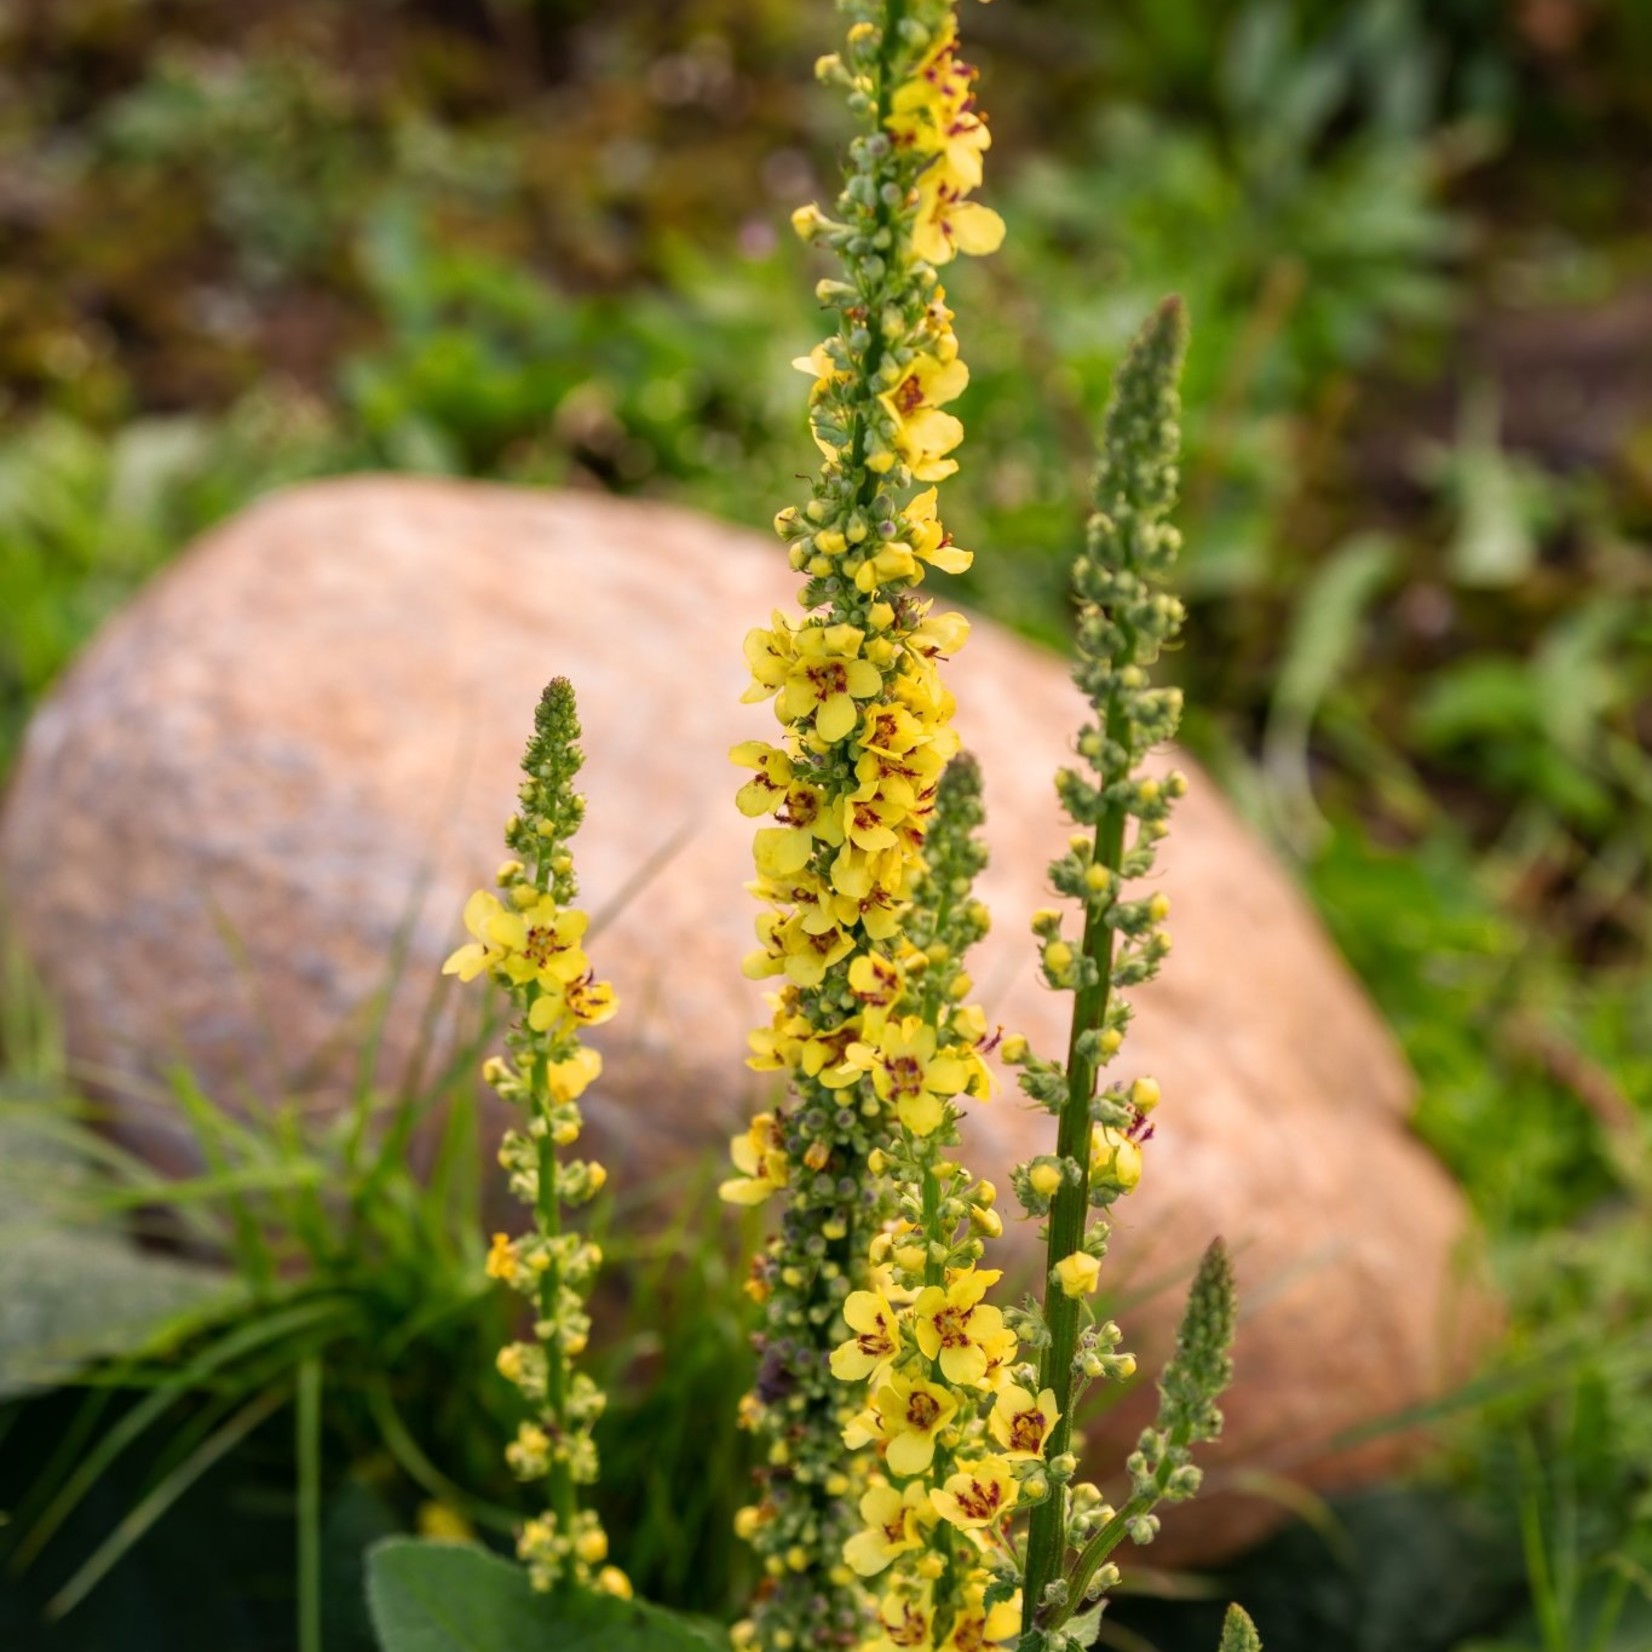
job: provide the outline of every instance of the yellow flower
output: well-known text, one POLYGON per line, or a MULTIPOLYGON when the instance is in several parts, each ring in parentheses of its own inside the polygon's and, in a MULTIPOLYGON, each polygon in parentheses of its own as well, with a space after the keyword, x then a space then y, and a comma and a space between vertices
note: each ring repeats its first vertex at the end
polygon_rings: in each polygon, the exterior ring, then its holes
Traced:
POLYGON ((1009 1369, 1016 1361, 1019 1351, 1019 1343, 1014 1331, 1007 1327, 983 1337, 980 1344, 987 1360, 986 1367, 976 1387, 988 1390, 997 1390, 1003 1386, 1009 1369))
POLYGON ((833 890, 853 903, 858 911, 860 903, 899 895, 905 880, 906 866, 903 840, 886 849, 867 851, 846 840, 834 859, 830 871, 833 890))
POLYGON ((900 1348, 900 1333, 898 1320, 886 1298, 877 1291, 853 1291, 846 1299, 841 1312, 854 1335, 834 1350, 830 1359, 831 1372, 840 1380, 857 1381, 872 1378, 894 1358, 900 1348))
POLYGON ((927 1652, 931 1645, 932 1609, 928 1589, 917 1595, 894 1593, 885 1596, 879 1605, 877 1623, 881 1633, 864 1647, 864 1652, 927 1652))
POLYGON ((1111 1185, 1127 1191, 1139 1184, 1143 1167, 1143 1158, 1139 1146, 1113 1127, 1097 1124, 1092 1127, 1090 1158, 1090 1174, 1093 1181, 1111 1185))
POLYGON ((528 1022, 533 1031, 547 1032, 569 1023, 580 1026, 600 1025, 613 1017, 618 1007, 617 998, 610 983, 596 981, 588 973, 565 983, 541 983, 541 994, 529 1007, 528 1022))
POLYGON ((549 895, 539 895, 527 908, 517 911, 504 910, 488 923, 488 933, 507 950, 500 967, 511 980, 521 985, 531 981, 544 986, 569 983, 586 974, 590 964, 579 945, 590 923, 584 911, 559 909, 549 895))
POLYGON ((915 555, 921 560, 948 573, 961 573, 971 567, 973 555, 955 545, 938 518, 938 491, 931 487, 908 502, 903 513, 915 555))
POLYGON ((792 761, 785 752, 763 741, 751 740, 736 745, 730 752, 730 758, 736 765, 757 771, 755 778, 742 786, 736 795, 736 804, 743 816, 756 817, 774 813, 783 804, 794 773, 792 761))
POLYGON ((919 210, 913 233, 913 249, 918 257, 935 266, 948 262, 959 252, 976 256, 992 253, 1001 245, 1006 232, 1002 218, 991 209, 963 198, 957 186, 949 181, 943 168, 931 168, 917 183, 919 210))
POLYGON ((776 1071, 789 1070, 799 1065, 803 1044, 810 1036, 812 1025, 808 1018, 798 1013, 790 994, 771 994, 766 998, 775 1011, 769 1027, 757 1029, 748 1034, 748 1044, 754 1054, 747 1058, 747 1066, 756 1071, 776 1071))
POLYGON ((794 653, 791 627, 783 614, 776 610, 771 616, 771 628, 754 628, 747 633, 742 647, 754 682, 742 695, 742 703, 751 703, 770 698, 784 681, 794 653))
POLYGON ((842 825, 845 841, 863 852, 874 853, 898 847, 901 841, 896 829, 914 813, 918 798, 910 783, 898 777, 892 777, 861 786, 844 798, 842 805, 842 825))
POLYGON ((897 1556, 923 1546, 921 1519, 928 1511, 925 1489, 921 1482, 913 1482, 902 1491, 884 1482, 874 1484, 860 1499, 859 1510, 866 1529, 851 1536, 844 1545, 843 1557, 857 1575, 870 1578, 885 1569, 897 1556))
POLYGON ((945 1101, 965 1091, 970 1075, 964 1062, 951 1050, 937 1053, 937 1033, 917 1016, 908 1016, 884 1026, 874 1042, 851 1046, 849 1062, 871 1072, 876 1093, 886 1102, 894 1102, 900 1122, 919 1136, 931 1134, 942 1123, 945 1101))
POLYGON ((916 480, 937 481, 956 472, 957 463, 946 457, 963 440, 964 428, 958 417, 941 410, 942 404, 955 398, 968 383, 968 369, 961 360, 944 361, 933 355, 916 357, 898 383, 878 396, 890 422, 895 452, 910 468, 916 480))
POLYGON ((570 1055, 547 1063, 545 1075, 547 1092, 554 1103, 564 1103, 575 1100, 601 1075, 603 1060, 597 1051, 578 1046, 570 1055))
POLYGON ((877 1392, 872 1408, 878 1420, 879 1434, 886 1442, 885 1459, 890 1470, 903 1478, 927 1472, 933 1460, 936 1436, 956 1415, 959 1402, 946 1388, 896 1373, 877 1392))
POLYGON ((989 1456, 981 1459, 959 1463, 942 1488, 930 1492, 931 1504, 944 1519, 962 1530, 976 1530, 998 1525, 1017 1501, 1019 1488, 1007 1462, 1000 1457, 989 1456))
POLYGON ((1019 1591, 1008 1600, 999 1602, 989 1609, 984 1606, 986 1583, 984 1579, 976 1579, 967 1584, 963 1592, 963 1599, 950 1633, 937 1652, 983 1652, 988 1646, 1018 1637, 1021 1629, 1022 1599, 1019 1591))
POLYGON ((1096 1290, 1099 1281, 1100 1264, 1097 1258, 1084 1252, 1074 1252, 1057 1263, 1054 1270, 1063 1293, 1070 1298, 1080 1298, 1096 1290))
POLYGON ((719 1189, 720 1197, 728 1202, 745 1205, 759 1204, 788 1182, 788 1169, 781 1126, 774 1115, 765 1111, 755 1117, 746 1133, 731 1140, 731 1160, 742 1175, 723 1182, 719 1189))
POLYGON ((517 1260, 514 1244, 506 1233, 494 1233, 485 1264, 486 1277, 507 1282, 516 1274, 517 1260))
POLYGON ((974 107, 973 85, 978 71, 957 57, 955 28, 949 27, 908 80, 895 92, 886 128, 898 144, 936 157, 936 162, 960 188, 967 190, 979 185, 982 175, 981 153, 990 145, 990 134, 974 107))
POLYGON ((1004 1456, 1011 1460, 1030 1460, 1042 1457, 1045 1444, 1060 1414, 1053 1389, 1044 1388, 1035 1399, 1027 1389, 1015 1384, 1007 1384, 1000 1390, 988 1422, 989 1430, 1002 1448, 1004 1456))
POLYGON ((813 841, 809 831, 788 827, 758 828, 754 836, 754 864, 761 878, 778 883, 802 871, 807 864, 813 850, 813 841))
POLYGON ((898 963, 874 951, 855 956, 848 969, 848 988, 862 1006, 860 1029, 868 1037, 877 1037, 887 1021, 888 1013, 899 1001, 905 989, 905 973, 898 963))
POLYGON ((812 716, 814 730, 821 740, 830 743, 844 739, 860 720, 856 700, 874 698, 882 692, 883 678, 875 665, 860 656, 864 632, 848 624, 806 626, 794 634, 795 655, 788 663, 780 686, 776 709, 782 720, 794 724, 812 716))
POLYGON ((746 974, 758 977, 782 972, 797 986, 807 988, 819 986, 829 968, 854 949, 854 938, 835 924, 819 931, 810 926, 804 913, 787 918, 776 912, 759 914, 756 928, 764 949, 746 961, 746 974))
POLYGON ((1001 1270, 968 1268, 960 1271, 946 1287, 928 1286, 919 1293, 912 1308, 914 1338, 927 1358, 937 1360, 947 1381, 958 1386, 979 1386, 988 1365, 987 1342, 1005 1329, 1001 1311, 983 1300, 986 1291, 1002 1277, 1001 1270))
POLYGON ((457 949, 444 961, 442 974, 457 974, 463 982, 469 982, 502 958, 504 949, 491 934, 493 920, 505 913, 497 897, 486 891, 476 891, 468 898, 464 911, 464 925, 473 938, 472 942, 457 949))

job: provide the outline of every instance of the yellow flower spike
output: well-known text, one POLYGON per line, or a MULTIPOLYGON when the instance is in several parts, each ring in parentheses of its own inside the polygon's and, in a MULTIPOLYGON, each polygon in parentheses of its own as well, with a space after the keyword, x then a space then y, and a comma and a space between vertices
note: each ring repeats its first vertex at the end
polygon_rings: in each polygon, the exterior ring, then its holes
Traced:
POLYGON ((1056 1395, 1051 1388, 1043 1388, 1036 1397, 1024 1387, 1007 1383, 999 1392, 988 1420, 989 1431, 1000 1446, 1002 1454, 1008 1461, 1027 1461, 1041 1459, 1049 1435, 1060 1415, 1056 1395))
POLYGON ((503 1453, 512 1472, 523 1481, 545 1480, 547 1509, 520 1528, 517 1549, 534 1590, 593 1583, 593 1569, 607 1557, 607 1539, 594 1512, 580 1507, 578 1488, 596 1477, 597 1461, 591 1428, 602 1407, 602 1394, 570 1365, 585 1346, 589 1325, 581 1294, 601 1262, 600 1251, 567 1227, 560 1207, 573 1208, 599 1191, 607 1174, 598 1163, 563 1162, 558 1154, 581 1133, 577 1099, 601 1073, 601 1058, 578 1041, 581 1028, 608 1020, 618 1003, 610 984, 596 980, 583 947, 589 918, 572 904, 576 889, 567 841, 583 816, 583 802, 571 785, 580 766, 579 729, 572 689, 565 679, 555 679, 542 696, 524 758, 519 811, 509 819, 505 836, 513 855, 497 869, 506 900, 480 892, 467 903, 464 921, 473 941, 450 956, 444 968, 468 981, 484 972, 509 991, 514 1011, 511 1060, 490 1059, 485 1074, 503 1098, 525 1108, 526 1125, 506 1131, 499 1155, 514 1193, 532 1206, 533 1228, 518 1237, 495 1233, 485 1262, 488 1275, 530 1298, 535 1308, 534 1343, 510 1343, 496 1356, 498 1374, 517 1388, 532 1409, 503 1453))
POLYGON ((863 1290, 850 1293, 843 1305, 843 1317, 854 1335, 835 1349, 829 1359, 832 1375, 843 1381, 879 1380, 900 1350, 901 1336, 897 1316, 882 1292, 863 1290))
MULTIPOLYGON (((811 498, 776 518, 792 567, 807 579, 802 617, 775 616, 747 637, 748 704, 770 699, 783 735, 735 748, 741 813, 760 820, 752 892, 767 905, 745 973, 781 979, 771 1025, 752 1036, 750 1066, 785 1073, 802 1133, 792 1174, 759 1144, 741 1146, 726 1195, 752 1204, 784 1186, 789 1209, 753 1277, 765 1302, 765 1357, 827 1362, 844 1383, 869 1383, 874 1397, 843 1424, 845 1442, 876 1446, 893 1477, 927 1473, 941 1451, 977 1460, 985 1446, 985 1397, 1005 1384, 1019 1347, 995 1308, 968 1313, 968 1349, 950 1346, 944 1363, 967 1368, 979 1387, 962 1391, 913 1347, 911 1304, 931 1270, 968 1253, 997 1219, 988 1202, 963 1200, 938 1168, 951 1240, 890 1215, 871 1176, 910 1177, 914 1140, 951 1126, 957 1097, 989 1095, 985 1017, 969 1006, 954 947, 929 958, 902 943, 906 925, 928 877, 926 847, 945 770, 960 748, 941 664, 967 640, 968 623, 914 593, 930 572, 959 573, 971 562, 943 527, 932 481, 951 473, 963 427, 949 409, 969 383, 948 306, 915 240, 940 235, 947 257, 986 223, 963 198, 979 181, 989 135, 972 99, 973 71, 957 59, 949 0, 912 0, 888 34, 867 0, 849 0, 856 22, 830 74, 876 124, 850 160, 858 180, 831 211, 801 210, 799 231, 841 252, 849 268, 816 288, 820 304, 840 315, 834 333, 795 364, 808 377, 809 426, 825 462, 811 498)), ((864 1463, 833 1470, 835 1441, 787 1406, 753 1408, 765 1458, 789 1473, 770 1482, 777 1517, 751 1533, 767 1580, 749 1636, 765 1652, 815 1645, 855 1610, 855 1576, 893 1569, 887 1611, 858 1652, 931 1651, 937 1620, 953 1627, 970 1573, 941 1568, 915 1588, 924 1545, 911 1547, 906 1492, 885 1488, 858 1535, 843 1526, 865 1491, 864 1463), (837 1479, 832 1509, 818 1507, 818 1489, 837 1479)), ((911 1491, 921 1521, 935 1518, 922 1485, 911 1491)))
POLYGON ((960 1461, 941 1489, 931 1491, 930 1500, 937 1513, 954 1526, 967 1531, 996 1527, 1008 1514, 1018 1499, 1019 1487, 1007 1461, 996 1455, 975 1460, 960 1461))

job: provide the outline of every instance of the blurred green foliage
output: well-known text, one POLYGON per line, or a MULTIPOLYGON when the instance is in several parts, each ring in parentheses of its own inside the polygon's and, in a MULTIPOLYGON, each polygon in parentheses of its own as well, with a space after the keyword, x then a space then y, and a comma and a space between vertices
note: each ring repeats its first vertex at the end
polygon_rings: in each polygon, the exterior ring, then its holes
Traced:
MULTIPOLYGON (((1424 0, 1008 0, 966 16, 995 130, 993 201, 1011 221, 1006 250, 953 279, 973 380, 961 411, 971 434, 949 521, 980 557, 966 584, 977 606, 1052 643, 1066 635, 1064 579, 1110 367, 1135 321, 1167 289, 1189 299, 1187 646, 1169 665, 1189 693, 1188 739, 1244 814, 1285 854, 1393 1026, 1421 1080, 1417 1124, 1469 1190, 1512 1302, 1509 1348, 1455 1445, 1439 1522, 1381 1504, 1343 1512, 1367 1549, 1407 1520, 1488 1583, 1467 1607, 1378 1610, 1306 1537, 1234 1579, 1270 1645, 1450 1646, 1474 1631, 1545 1651, 1638 1643, 1652 1483, 1647 1098, 1652 1095, 1652 389, 1637 366, 1652 328, 1652 243, 1636 193, 1652 152, 1652 13, 1637 4, 1424 0), (1279 1582, 1319 1565, 1316 1584, 1282 1605, 1279 1582)), ((769 0, 269 0, 245 9, 203 0, 35 0, 0 17, 0 773, 34 704, 92 629, 193 535, 275 485, 376 466, 658 494, 762 525, 802 460, 802 382, 785 364, 816 337, 808 259, 784 230, 789 207, 826 191, 837 134, 806 76, 834 27, 830 7, 769 0)), ((633 1434, 616 1427, 609 1456, 650 1588, 710 1608, 730 1591, 726 1484, 683 1503, 687 1459, 637 1456, 639 1439, 700 1440, 742 1350, 721 1260, 708 1254, 680 1290, 657 1280, 630 1318, 633 1434)), ((437 1429, 454 1463, 487 1484, 479 1423, 437 1429)), ((1181 1607, 1141 1619, 1164 1649, 1212 1641, 1181 1607)), ((366 1432, 335 1443, 364 1461, 366 1432)))

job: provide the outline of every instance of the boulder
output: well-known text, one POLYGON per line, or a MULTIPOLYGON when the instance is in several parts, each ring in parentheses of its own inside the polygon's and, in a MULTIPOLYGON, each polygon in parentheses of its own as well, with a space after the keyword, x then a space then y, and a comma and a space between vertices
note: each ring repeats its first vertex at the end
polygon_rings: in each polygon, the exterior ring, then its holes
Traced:
MULTIPOLYGON (((769 707, 741 705, 743 631, 791 601, 794 583, 778 547, 760 536, 661 505, 409 478, 363 478, 306 486, 262 502, 188 551, 100 635, 34 717, 0 821, 0 871, 15 926, 63 1011, 71 1052, 125 1099, 181 1060, 215 1097, 300 1096, 317 1109, 337 1106, 352 1082, 361 1022, 385 986, 399 931, 408 932, 408 963, 388 1002, 380 1079, 403 1069, 467 892, 491 877, 537 692, 552 674, 574 679, 585 725, 587 825, 576 847, 585 903, 605 924, 591 951, 622 996, 623 1014, 599 1032, 608 1075, 590 1098, 595 1150, 634 1192, 719 1149, 755 1104, 759 1080, 742 1066, 745 1032, 764 1012, 738 961, 751 945, 750 824, 733 809, 729 745, 774 729, 769 707)), ((1165 1091, 1141 1189, 1119 1208, 1110 1276, 1145 1371, 1165 1353, 1194 1260, 1217 1232, 1236 1252, 1243 1314, 1219 1477, 1288 1471, 1332 1487, 1391 1469, 1408 1442, 1384 1429, 1351 1450, 1342 1441, 1440 1391, 1472 1341, 1478 1298, 1459 1265, 1468 1222, 1459 1192, 1405 1126, 1412 1082, 1390 1038, 1287 877, 1184 756, 1192 781, 1155 875, 1173 898, 1174 951, 1159 981, 1142 990, 1121 1076, 1153 1072, 1165 1091)), ((1066 839, 1050 785, 1080 710, 1061 661, 983 621, 950 671, 963 737, 984 763, 992 861, 982 892, 999 919, 974 968, 988 1015, 1056 1050, 1067 1004, 1037 983, 1025 916, 1047 898, 1043 868, 1066 839)), ((1007 1087, 971 1121, 970 1163, 989 1176, 1049 1142, 1050 1122, 1007 1087)), ((1267 1504, 1219 1496, 1172 1517, 1163 1554, 1211 1557, 1261 1529, 1267 1504)), ((123 1124, 158 1159, 180 1159, 183 1140, 164 1117, 124 1099, 123 1124)), ((1145 1389, 1097 1423, 1102 1462, 1116 1463, 1150 1398, 1145 1389)), ((1029 1273, 1036 1238, 1021 1224, 1008 1244, 1029 1273)))

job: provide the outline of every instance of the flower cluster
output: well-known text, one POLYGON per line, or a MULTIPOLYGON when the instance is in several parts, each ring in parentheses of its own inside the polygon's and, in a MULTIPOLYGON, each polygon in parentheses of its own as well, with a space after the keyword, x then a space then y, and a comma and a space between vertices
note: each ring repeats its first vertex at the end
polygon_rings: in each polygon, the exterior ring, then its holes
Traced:
POLYGON ((606 1565, 608 1540, 593 1510, 579 1508, 578 1488, 597 1479, 597 1460, 591 1432, 604 1398, 589 1376, 573 1368, 590 1332, 583 1301, 601 1257, 596 1246, 563 1224, 564 1208, 585 1204, 605 1185, 605 1170, 597 1162, 564 1158, 582 1131, 579 1097, 601 1072, 600 1054, 581 1043, 582 1030, 607 1020, 617 1008, 613 989, 595 978, 583 947, 588 917, 570 904, 576 893, 569 840, 580 824, 584 804, 572 787, 582 759, 573 689, 559 677, 545 689, 522 764, 526 775, 505 836, 513 855, 497 872, 498 895, 479 890, 466 904, 465 923, 472 940, 454 952, 443 968, 466 982, 484 975, 507 990, 517 1013, 504 1056, 487 1061, 484 1078, 525 1116, 521 1125, 506 1132, 499 1156, 513 1194, 533 1210, 533 1227, 518 1237, 496 1233, 486 1260, 487 1274, 523 1295, 532 1309, 533 1341, 507 1344, 498 1357, 498 1369, 522 1394, 531 1411, 505 1455, 519 1480, 547 1482, 547 1510, 522 1527, 517 1548, 535 1587, 546 1591, 564 1579, 626 1595, 630 1585, 619 1568, 606 1565))
POLYGON ((781 734, 737 746, 733 760, 751 774, 737 795, 742 812, 772 822, 756 830, 754 891, 764 905, 747 974, 775 981, 772 1022, 752 1037, 752 1067, 784 1077, 783 1097, 736 1139, 726 1199, 745 1205, 783 1196, 781 1228, 756 1265, 749 1290, 764 1306, 759 1381, 743 1412, 764 1446, 759 1496, 739 1523, 762 1557, 766 1581, 740 1638, 768 1649, 857 1645, 867 1622, 864 1593, 843 1557, 857 1489, 843 1454, 844 1395, 829 1366, 846 1300, 864 1274, 869 1238, 883 1226, 889 1191, 877 1157, 898 1133, 932 1136, 958 1093, 987 1094, 983 1017, 963 1004, 968 980, 943 970, 937 949, 915 943, 910 918, 942 776, 958 749, 940 663, 965 643, 967 623, 917 595, 928 570, 961 571, 969 561, 940 523, 935 483, 952 472, 963 427, 946 408, 968 383, 937 269, 959 252, 989 252, 1003 235, 998 217, 972 200, 989 134, 972 101, 973 72, 958 59, 952 0, 852 0, 845 48, 818 66, 864 121, 833 216, 808 206, 793 219, 803 237, 842 256, 842 276, 820 283, 819 299, 838 316, 836 331, 798 364, 811 376, 810 425, 824 462, 808 502, 776 518, 803 584, 800 616, 777 615, 746 638, 751 702, 771 701, 781 734))
MULTIPOLYGON (((844 1545, 844 1560, 877 1594, 875 1623, 862 1645, 866 1652, 972 1652, 1020 1633, 1018 1569, 1010 1522, 1050 1493, 1045 1447, 1060 1412, 1054 1393, 1038 1387, 1007 1314, 986 1299, 1002 1272, 980 1266, 986 1243, 1003 1233, 992 1184, 974 1179, 958 1159, 961 1083, 915 1117, 900 1116, 879 1164, 895 1191, 889 1219, 871 1243, 869 1287, 849 1293, 843 1308, 850 1335, 832 1352, 831 1371, 866 1398, 843 1432, 844 1444, 873 1457, 878 1467, 858 1499, 861 1526, 844 1545)), ((944 776, 927 850, 928 864, 912 905, 907 937, 926 960, 918 1017, 967 994, 964 953, 985 930, 985 914, 969 892, 985 857, 975 835, 982 818, 978 767, 962 754, 944 776)))

